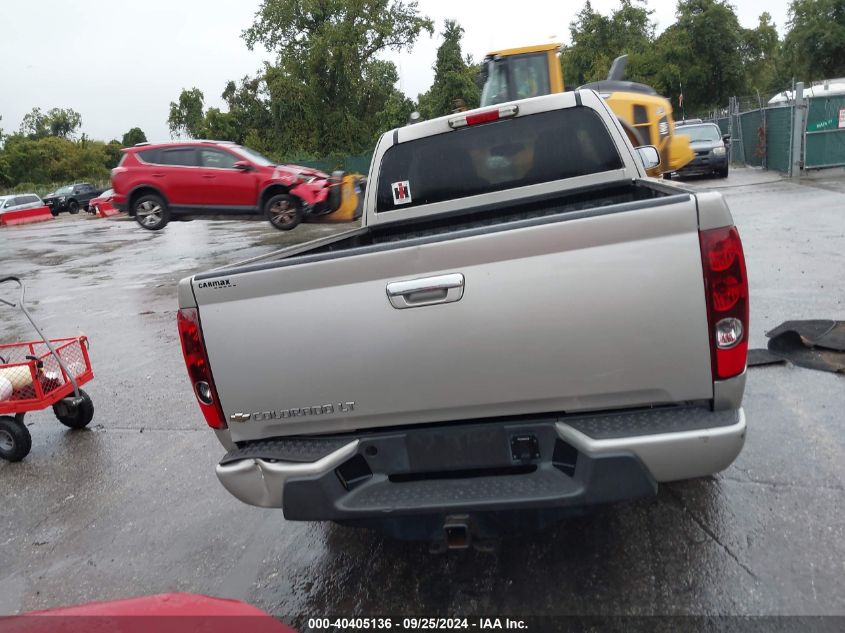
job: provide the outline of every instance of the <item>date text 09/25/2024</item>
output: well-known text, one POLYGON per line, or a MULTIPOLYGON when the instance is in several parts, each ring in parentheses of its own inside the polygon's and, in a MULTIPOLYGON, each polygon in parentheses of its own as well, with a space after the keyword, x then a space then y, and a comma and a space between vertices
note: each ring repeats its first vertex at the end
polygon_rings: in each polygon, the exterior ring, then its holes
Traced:
POLYGON ((500 618, 441 618, 407 617, 400 620, 392 618, 313 618, 308 620, 308 630, 431 630, 435 631, 446 630, 529 630, 526 622, 520 619, 500 618))

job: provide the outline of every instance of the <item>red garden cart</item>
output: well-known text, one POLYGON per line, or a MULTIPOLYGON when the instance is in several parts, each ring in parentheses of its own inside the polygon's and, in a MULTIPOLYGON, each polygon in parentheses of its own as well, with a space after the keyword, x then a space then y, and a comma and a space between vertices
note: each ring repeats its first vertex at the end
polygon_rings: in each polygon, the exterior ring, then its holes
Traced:
POLYGON ((31 437, 23 419, 27 412, 53 407, 54 413, 61 423, 73 429, 80 429, 89 424, 93 417, 94 409, 91 397, 79 387, 90 381, 93 376, 88 350, 88 341, 86 336, 57 339, 47 339, 27 310, 25 304, 25 284, 17 277, 0 278, 0 285, 10 282, 16 283, 20 290, 20 297, 17 304, 0 298, 0 303, 21 310, 41 338, 35 341, 0 345, 0 458, 12 461, 21 461, 31 450, 31 437))

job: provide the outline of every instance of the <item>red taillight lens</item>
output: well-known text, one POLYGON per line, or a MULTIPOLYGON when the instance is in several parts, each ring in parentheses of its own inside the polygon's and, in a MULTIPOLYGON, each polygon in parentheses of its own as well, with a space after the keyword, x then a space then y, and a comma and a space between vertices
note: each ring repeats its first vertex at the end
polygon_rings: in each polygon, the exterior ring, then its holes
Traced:
POLYGON ((469 126, 492 122, 500 119, 512 117, 518 115, 519 109, 517 105, 513 104, 503 106, 493 109, 466 115, 459 115, 448 119, 448 125, 454 129, 469 126))
POLYGON ((711 270, 718 272, 727 270, 734 262, 738 255, 742 255, 741 246, 737 236, 737 240, 731 239, 716 240, 711 246, 707 254, 709 264, 711 270))
POLYGON ((218 429, 228 428, 225 419, 214 384, 209 362, 202 337, 198 312, 196 308, 188 308, 177 311, 177 321, 184 358, 193 390, 207 423, 211 428, 218 429))
POLYGON ((471 126, 484 123, 496 121, 499 119, 499 111, 497 109, 466 116, 467 125, 471 126))
POLYGON ((749 317, 748 284, 741 240, 736 227, 724 227, 699 232, 704 274, 704 281, 710 333, 713 379, 722 380, 741 374, 746 368, 748 342, 747 338, 749 317))
POLYGON ((711 296, 714 308, 719 312, 724 312, 730 310, 742 297, 744 289, 744 284, 733 276, 729 274, 723 275, 716 275, 711 290, 711 296))

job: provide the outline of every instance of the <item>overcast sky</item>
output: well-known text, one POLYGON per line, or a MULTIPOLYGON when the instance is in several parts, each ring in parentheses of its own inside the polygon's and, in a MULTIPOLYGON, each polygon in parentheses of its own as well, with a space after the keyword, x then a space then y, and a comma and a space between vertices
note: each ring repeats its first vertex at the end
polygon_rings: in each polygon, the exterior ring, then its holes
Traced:
MULTIPOLYGON (((90 138, 106 140, 119 137, 131 127, 140 126, 152 142, 169 139, 166 121, 170 102, 177 98, 182 88, 198 87, 206 94, 206 105, 223 105, 220 96, 227 80, 254 73, 264 60, 273 58, 265 50, 250 52, 239 35, 251 23, 260 0, 145 0, 127 3, 116 0, 0 0, 0 78, 0 125, 7 133, 18 129, 23 116, 33 108, 70 107, 82 114, 83 130, 90 138)), ((480 60, 488 50, 552 41, 569 42, 569 24, 583 1, 520 0, 512 3, 486 0, 418 0, 421 12, 436 20, 438 32, 445 18, 456 18, 465 29, 464 50, 480 60)), ((439 38, 424 36, 410 53, 388 55, 400 68, 402 91, 414 98, 429 87, 439 38)), ((787 21, 788 0, 733 0, 742 26, 755 27, 760 11, 768 10, 782 35, 787 21)), ((675 0, 649 0, 659 32, 674 21, 675 0)), ((618 0, 592 0, 593 8, 606 14, 618 4, 618 0)))

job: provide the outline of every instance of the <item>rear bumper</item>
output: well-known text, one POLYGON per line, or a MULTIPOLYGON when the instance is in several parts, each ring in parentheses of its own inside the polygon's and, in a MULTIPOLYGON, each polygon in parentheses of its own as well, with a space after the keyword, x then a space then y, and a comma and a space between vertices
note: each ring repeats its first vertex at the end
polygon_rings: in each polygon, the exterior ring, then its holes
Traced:
POLYGON ((588 455, 599 456, 624 451, 636 455, 657 482, 667 482, 711 475, 726 469, 736 458, 744 446, 746 431, 745 410, 741 409, 714 412, 698 409, 688 420, 672 420, 670 410, 659 410, 645 415, 631 414, 633 419, 625 421, 625 413, 617 426, 608 423, 608 419, 598 416, 586 424, 572 425, 558 422, 557 431, 563 439, 588 455), (632 435, 626 431, 637 417, 641 420, 638 424, 641 435, 632 435), (651 427, 657 432, 648 432, 654 415, 658 417, 665 416, 664 424, 651 427), (719 425, 710 426, 708 420, 719 425))
POLYGON ((217 476, 226 489, 243 502, 261 507, 283 508, 287 519, 350 521, 403 516, 578 507, 625 500, 656 494, 657 482, 705 476, 729 467, 743 446, 746 426, 743 409, 718 412, 692 406, 578 417, 562 416, 419 428, 348 436, 281 439, 250 443, 228 453, 217 467, 217 476))

